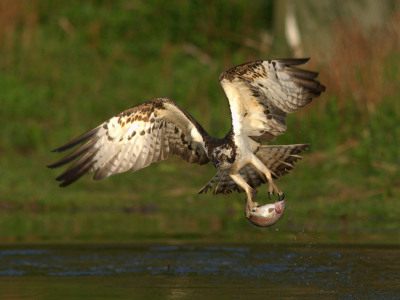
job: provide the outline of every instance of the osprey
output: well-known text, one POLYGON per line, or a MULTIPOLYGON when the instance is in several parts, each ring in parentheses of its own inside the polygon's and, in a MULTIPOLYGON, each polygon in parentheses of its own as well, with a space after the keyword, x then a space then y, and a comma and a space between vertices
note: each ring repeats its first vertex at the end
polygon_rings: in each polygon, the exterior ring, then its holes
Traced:
POLYGON ((167 159, 168 155, 178 155, 190 164, 204 165, 211 161, 218 170, 217 174, 198 192, 199 194, 214 189, 213 195, 228 194, 234 191, 247 193, 246 217, 250 218, 250 211, 259 204, 253 201, 253 191, 264 183, 269 183, 269 193, 277 193, 278 197, 285 197, 272 180, 288 173, 295 168, 294 162, 303 158, 298 154, 307 149, 308 144, 300 144, 280 146, 259 144, 258 140, 266 142, 274 140, 276 136, 283 134, 287 128, 286 113, 294 113, 325 91, 325 87, 315 80, 318 73, 290 67, 306 63, 310 59, 281 59, 264 61, 260 60, 240 65, 223 72, 219 79, 229 103, 232 121, 231 129, 223 139, 211 137, 190 114, 169 98, 156 98, 129 108, 54 151, 60 153, 85 141, 87 142, 57 162, 47 167, 58 168, 76 159, 78 160, 56 179, 62 187, 68 186, 85 174, 95 172, 93 179, 97 180, 130 170, 134 172, 153 163, 167 159))

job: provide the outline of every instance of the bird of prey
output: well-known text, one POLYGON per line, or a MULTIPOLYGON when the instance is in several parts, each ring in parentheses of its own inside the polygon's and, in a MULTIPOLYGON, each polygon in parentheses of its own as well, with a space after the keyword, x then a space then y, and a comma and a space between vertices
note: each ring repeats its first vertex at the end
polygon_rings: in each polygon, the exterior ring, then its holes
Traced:
POLYGON ((93 179, 97 180, 130 170, 134 172, 153 163, 167 159, 168 155, 178 155, 190 164, 204 165, 211 161, 218 170, 217 174, 198 192, 199 194, 214 189, 213 195, 228 194, 234 191, 247 192, 247 202, 246 216, 250 218, 250 211, 259 204, 253 201, 253 190, 265 183, 269 183, 269 192, 284 198, 283 194, 273 181, 295 169, 294 162, 302 158, 299 154, 307 149, 308 144, 300 144, 279 146, 275 145, 262 145, 259 140, 266 142, 273 141, 275 137, 284 133, 287 127, 286 120, 286 113, 294 113, 325 91, 325 87, 315 80, 318 73, 292 67, 306 63, 309 59, 282 59, 250 62, 229 69, 220 75, 219 79, 229 103, 232 122, 230 131, 221 139, 211 137, 190 114, 169 98, 156 98, 134 106, 118 114, 54 151, 62 152, 86 141, 85 143, 57 162, 47 167, 54 168, 62 166, 76 159, 74 163, 56 179, 62 187, 68 186, 85 174, 95 172, 93 179))

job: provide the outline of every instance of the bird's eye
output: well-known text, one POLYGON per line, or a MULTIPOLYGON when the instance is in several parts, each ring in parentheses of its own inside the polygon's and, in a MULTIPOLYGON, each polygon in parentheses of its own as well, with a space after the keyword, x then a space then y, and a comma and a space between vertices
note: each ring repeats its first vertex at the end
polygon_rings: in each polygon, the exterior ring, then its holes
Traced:
POLYGON ((226 155, 222 155, 222 159, 226 160, 224 159, 226 159, 226 155))

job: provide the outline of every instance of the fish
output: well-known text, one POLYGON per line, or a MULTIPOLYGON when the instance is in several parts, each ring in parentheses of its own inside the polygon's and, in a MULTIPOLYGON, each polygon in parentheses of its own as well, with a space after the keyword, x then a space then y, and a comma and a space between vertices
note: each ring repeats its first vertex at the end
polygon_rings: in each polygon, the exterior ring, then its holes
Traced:
MULTIPOLYGON (((251 226, 256 227, 268 227, 273 225, 277 223, 282 217, 284 213, 286 205, 285 199, 282 200, 274 203, 268 204, 258 207, 254 207, 250 212, 250 217, 246 219, 248 219, 251 226)), ((245 200, 245 216, 246 214, 246 209, 247 197, 245 200)))

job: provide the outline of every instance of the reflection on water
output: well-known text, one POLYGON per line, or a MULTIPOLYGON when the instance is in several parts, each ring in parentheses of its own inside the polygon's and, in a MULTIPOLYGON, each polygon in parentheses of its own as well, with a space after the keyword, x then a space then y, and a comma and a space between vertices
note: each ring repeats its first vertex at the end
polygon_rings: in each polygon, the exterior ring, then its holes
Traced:
POLYGON ((0 299, 126 299, 139 299, 145 296, 152 299, 173 299, 202 298, 206 296, 211 299, 256 299, 260 298, 283 299, 306 299, 322 296, 326 299, 352 299, 361 297, 363 299, 396 299, 400 289, 399 247, 380 248, 360 246, 275 245, 271 244, 258 245, 210 246, 196 244, 173 246, 165 245, 53 246, 9 248, 0 247, 0 299))

